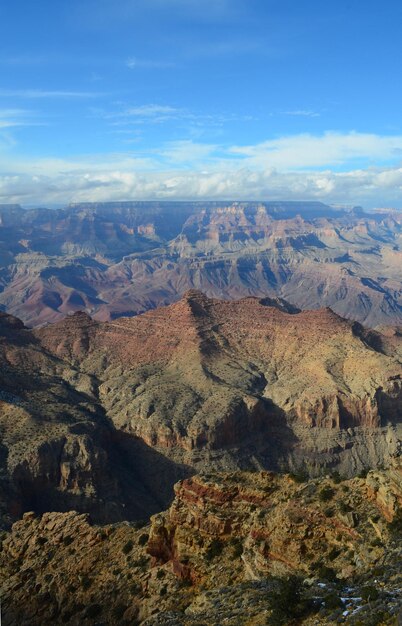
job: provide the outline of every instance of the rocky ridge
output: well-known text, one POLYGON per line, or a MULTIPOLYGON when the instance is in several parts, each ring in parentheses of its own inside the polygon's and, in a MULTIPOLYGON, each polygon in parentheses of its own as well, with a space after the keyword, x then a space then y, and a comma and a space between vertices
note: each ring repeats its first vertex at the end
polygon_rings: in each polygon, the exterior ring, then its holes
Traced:
POLYGON ((360 471, 364 457, 369 467, 377 459, 387 460, 398 451, 402 402, 402 368, 399 352, 399 342, 341 318, 329 309, 303 312, 287 308, 284 303, 251 298, 230 302, 210 299, 198 291, 189 291, 178 303, 132 318, 122 318, 114 322, 98 323, 81 314, 33 333, 47 350, 97 377, 100 401, 116 427, 141 439, 176 461, 201 469, 207 465, 229 469, 239 467, 269 467, 274 469, 290 463, 299 464, 302 456, 312 469, 315 460, 323 465, 330 456, 347 471, 360 471), (349 445, 351 438, 360 452, 353 456, 349 445))

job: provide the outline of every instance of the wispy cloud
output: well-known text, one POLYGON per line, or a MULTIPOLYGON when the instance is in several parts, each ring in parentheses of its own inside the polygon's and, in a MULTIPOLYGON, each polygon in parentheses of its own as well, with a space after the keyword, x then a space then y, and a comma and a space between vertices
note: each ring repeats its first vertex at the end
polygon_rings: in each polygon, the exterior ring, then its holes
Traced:
POLYGON ((65 98, 97 98, 106 94, 100 93, 83 91, 51 90, 29 89, 0 89, 0 97, 7 97, 27 99, 65 98))
POLYGON ((166 69, 175 67, 175 63, 168 61, 157 60, 147 59, 143 59, 135 57, 130 57, 126 62, 126 66, 130 69, 166 69))
POLYGON ((41 65, 49 61, 47 57, 35 55, 27 55, 5 56, 0 56, 0 65, 7 66, 34 66, 41 65))
POLYGON ((229 153, 242 159, 245 166, 257 168, 274 167, 282 169, 300 169, 330 167, 349 165, 356 160, 364 160, 376 164, 389 161, 402 159, 402 135, 382 136, 373 134, 352 132, 344 133, 327 132, 321 135, 304 134, 281 137, 252 145, 231 147, 229 153))
POLYGON ((34 114, 30 111, 23 109, 0 109, 0 129, 12 128, 13 127, 29 126, 44 125, 40 120, 36 119, 34 114))
POLYGON ((285 111, 284 110, 283 115, 293 116, 310 117, 319 117, 321 113, 311 110, 305 109, 301 109, 299 110, 295 110, 285 111))
POLYGON ((188 44, 184 49, 185 57, 195 59, 227 57, 231 57, 252 54, 264 54, 265 57, 275 53, 267 47, 266 42, 255 40, 237 40, 217 41, 210 41, 197 44, 193 42, 188 44))
POLYGON ((179 125, 186 130, 188 136, 201 135, 206 129, 213 130, 220 129, 225 123, 242 122, 249 122, 255 119, 252 115, 241 115, 230 113, 208 113, 197 111, 193 111, 186 109, 164 104, 151 103, 132 106, 128 105, 122 106, 120 103, 120 110, 112 112, 103 110, 98 108, 92 108, 92 114, 97 117, 101 117, 106 120, 111 126, 116 127, 138 125, 153 125, 171 122, 176 124, 175 128, 177 129, 179 125))
POLYGON ((169 106, 165 105, 151 104, 147 104, 149 105, 144 105, 133 107, 128 108, 124 111, 124 115, 138 117, 153 117, 162 115, 175 116, 180 113, 183 113, 183 110, 169 106))
POLYGON ((218 146, 212 144, 198 143, 188 140, 168 142, 160 151, 156 152, 170 164, 183 164, 188 166, 192 166, 196 163, 217 159, 216 153, 218 146))

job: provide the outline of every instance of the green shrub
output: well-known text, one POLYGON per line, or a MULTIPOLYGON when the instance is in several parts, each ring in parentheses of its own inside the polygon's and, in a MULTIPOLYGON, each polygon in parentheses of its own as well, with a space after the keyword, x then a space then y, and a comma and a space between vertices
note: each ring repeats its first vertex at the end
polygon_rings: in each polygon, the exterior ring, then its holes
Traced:
POLYGON ((141 546, 145 546, 147 544, 149 537, 149 535, 145 533, 141 534, 138 540, 138 544, 141 546))
POLYGON ((141 585, 138 583, 133 583, 130 587, 130 593, 135 596, 141 593, 142 589, 141 585))
POLYGON ((342 500, 339 504, 339 510, 344 514, 352 511, 353 510, 351 506, 347 503, 343 501, 342 500))
POLYGON ((305 472, 301 471, 297 471, 299 472, 295 472, 289 473, 289 476, 295 483, 300 484, 305 482, 308 480, 308 476, 305 472))
POLYGON ((37 539, 37 543, 42 546, 43 545, 46 543, 47 543, 48 539, 45 537, 39 536, 37 539))
POLYGON ((325 486, 320 490, 319 495, 319 499, 322 503, 323 502, 331 501, 335 494, 335 490, 329 486, 325 486))
POLYGON ((321 565, 318 569, 317 572, 317 576, 321 579, 323 579, 329 581, 333 581, 333 582, 337 580, 336 575, 336 573, 334 569, 325 565, 321 565))
POLYGON ((134 545, 132 540, 128 540, 124 545, 122 548, 122 552, 127 555, 128 554, 132 551, 134 545))
POLYGON ((147 566, 148 561, 147 557, 144 555, 138 559, 132 562, 133 567, 145 568, 146 564, 147 566))
POLYGON ((393 533, 398 534, 398 535, 402 533, 402 510, 400 509, 399 509, 393 520, 388 525, 389 530, 393 533))
POLYGON ((305 597, 302 579, 296 576, 290 576, 289 578, 280 580, 277 589, 273 591, 269 600, 269 605, 271 610, 271 614, 268 622, 270 626, 283 626, 293 622, 293 620, 298 620, 302 618, 312 611, 313 605, 311 601, 305 597))
POLYGON ((243 552, 243 545, 241 540, 239 539, 235 539, 232 541, 233 547, 233 557, 236 558, 240 558, 243 552))
POLYGON ((83 575, 81 579, 81 585, 84 590, 87 590, 91 587, 93 580, 86 575, 83 575))
POLYGON ((334 483, 337 484, 341 483, 344 479, 340 474, 338 471, 334 471, 331 477, 334 483))
POLYGON ((98 616, 102 611, 102 609, 101 605, 97 604, 91 604, 86 608, 85 612, 85 616, 89 618, 93 618, 98 616))
POLYGON ((70 535, 63 538, 63 544, 64 546, 68 546, 71 545, 72 542, 73 544, 74 538, 70 535))
POLYGON ((381 547, 383 545, 381 540, 378 536, 371 541, 371 546, 374 547, 381 547))
POLYGON ((221 540, 217 539, 213 539, 207 550, 206 554, 205 555, 206 560, 209 561, 221 555, 223 548, 223 544, 221 540))
POLYGON ((148 524, 148 521, 146 520, 141 520, 133 522, 132 526, 136 529, 138 530, 142 528, 148 524))
POLYGON ((339 608, 343 608, 344 604, 341 599, 337 594, 332 592, 324 597, 323 600, 325 604, 325 608, 329 610, 335 610, 339 608))
POLYGON ((112 611, 113 616, 119 621, 122 620, 124 614, 127 608, 126 606, 122 604, 119 604, 115 606, 112 611))
POLYGON ((328 554, 328 559, 331 561, 335 560, 341 553, 342 551, 341 549, 333 547, 331 550, 328 554))
POLYGON ((377 600, 379 596, 379 592, 376 587, 370 585, 363 587, 360 592, 362 599, 368 602, 377 600))

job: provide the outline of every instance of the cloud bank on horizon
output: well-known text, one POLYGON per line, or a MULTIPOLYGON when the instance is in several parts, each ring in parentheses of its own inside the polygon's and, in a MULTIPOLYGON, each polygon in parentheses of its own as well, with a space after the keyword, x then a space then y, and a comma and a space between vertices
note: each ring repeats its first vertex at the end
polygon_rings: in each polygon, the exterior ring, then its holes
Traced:
POLYGON ((12 6, 0 8, 0 32, 3 47, 0 56, 0 203, 17 202, 25 205, 132 199, 321 199, 327 202, 402 207, 402 125, 400 109, 402 90, 398 77, 402 50, 399 29, 402 5, 392 0, 381 6, 368 0, 364 12, 347 1, 335 4, 312 0, 297 4, 291 0, 204 0, 121 0, 117 5, 110 0, 72 0, 68 4, 42 0, 43 12, 25 0, 15 0, 12 6))

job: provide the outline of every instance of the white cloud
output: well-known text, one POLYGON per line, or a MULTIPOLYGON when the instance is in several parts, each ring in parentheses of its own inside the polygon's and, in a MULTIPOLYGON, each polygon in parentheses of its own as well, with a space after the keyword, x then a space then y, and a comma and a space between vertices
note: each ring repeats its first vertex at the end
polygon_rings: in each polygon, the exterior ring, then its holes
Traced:
MULTIPOLYGON (((61 203, 73 201, 101 201, 131 199, 286 199, 321 199, 328 202, 378 206, 385 205, 402 207, 402 169, 400 155, 401 137, 351 133, 341 134, 327 133, 321 136, 303 135, 280 138, 251 146, 235 147, 201 143, 185 140, 165 143, 160 149, 124 154, 94 155, 72 159, 15 160, 3 158, 0 164, 0 202, 41 203, 61 203), (368 163, 363 167, 354 165, 357 159, 368 163), (343 164, 344 171, 335 171, 333 166, 343 164)), ((133 115, 159 115, 163 112, 174 114, 175 109, 158 105, 133 108, 133 115)))
POLYGON ((103 201, 129 199, 189 199, 193 198, 214 199, 284 199, 288 200, 319 199, 329 202, 360 204, 368 206, 389 205, 402 206, 402 168, 354 170, 349 172, 335 173, 329 170, 324 172, 279 172, 273 168, 260 171, 253 171, 247 168, 216 171, 212 170, 196 171, 146 171, 144 162, 127 159, 120 162, 100 163, 95 167, 87 163, 44 162, 35 170, 0 176, 0 202, 42 203, 60 203, 74 201, 103 201))

